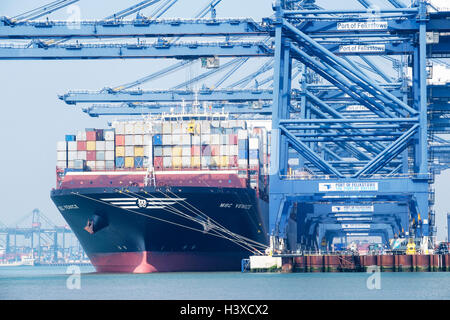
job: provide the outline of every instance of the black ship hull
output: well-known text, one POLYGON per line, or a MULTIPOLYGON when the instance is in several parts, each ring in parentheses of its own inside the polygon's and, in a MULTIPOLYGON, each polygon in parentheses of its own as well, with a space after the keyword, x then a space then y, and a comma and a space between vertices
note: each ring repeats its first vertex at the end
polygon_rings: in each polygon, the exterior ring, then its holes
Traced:
POLYGON ((240 271, 241 260, 247 257, 257 250, 263 251, 268 242, 268 204, 258 198, 255 190, 248 188, 184 187, 166 187, 162 188, 148 187, 130 187, 125 190, 106 188, 64 189, 51 191, 51 198, 79 240, 83 248, 98 272, 132 272, 137 273, 183 271, 240 271))

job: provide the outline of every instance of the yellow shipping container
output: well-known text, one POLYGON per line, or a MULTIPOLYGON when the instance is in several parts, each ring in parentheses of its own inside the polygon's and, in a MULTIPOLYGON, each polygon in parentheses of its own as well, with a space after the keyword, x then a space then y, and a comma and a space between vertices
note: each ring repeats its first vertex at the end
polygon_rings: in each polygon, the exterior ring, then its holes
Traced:
POLYGON ((195 168, 199 168, 201 164, 201 162, 200 157, 196 156, 195 157, 191 157, 191 167, 195 168))
POLYGON ((212 156, 211 159, 211 166, 220 166, 220 156, 212 156))
POLYGON ((182 155, 182 148, 180 147, 173 147, 172 152, 172 156, 175 157, 181 157, 182 155))
POLYGON ((125 157, 125 167, 128 168, 133 168, 134 166, 134 157, 125 157))
POLYGON ((124 157, 125 155, 125 147, 123 146, 116 146, 116 157, 124 157))
POLYGON ((86 147, 88 151, 92 151, 96 150, 96 141, 87 141, 87 143, 86 147))
POLYGON ((134 156, 137 157, 143 157, 144 155, 144 148, 139 146, 140 147, 136 146, 135 145, 134 152, 134 156))
POLYGON ((221 160, 220 166, 223 167, 228 167, 229 165, 229 157, 227 156, 221 156, 220 159, 221 157, 220 161, 221 160))
POLYGON ((182 166, 182 157, 181 157, 176 156, 172 157, 172 164, 173 168, 181 168, 182 166))

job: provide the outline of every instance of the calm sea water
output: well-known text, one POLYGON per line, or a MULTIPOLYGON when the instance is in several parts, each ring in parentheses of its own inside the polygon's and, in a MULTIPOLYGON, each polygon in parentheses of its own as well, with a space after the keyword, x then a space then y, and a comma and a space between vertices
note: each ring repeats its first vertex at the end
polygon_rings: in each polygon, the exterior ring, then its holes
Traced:
POLYGON ((136 299, 163 299, 171 300, 186 299, 229 300, 248 299, 252 300, 265 299, 292 299, 296 300, 309 299, 450 299, 450 273, 380 273, 380 289, 368 289, 367 280, 371 275, 364 273, 299 273, 295 274, 243 273, 236 272, 222 273, 166 273, 144 274, 97 274, 92 267, 81 267, 80 289, 67 289, 67 267, 1 267, 0 272, 0 299, 136 299))

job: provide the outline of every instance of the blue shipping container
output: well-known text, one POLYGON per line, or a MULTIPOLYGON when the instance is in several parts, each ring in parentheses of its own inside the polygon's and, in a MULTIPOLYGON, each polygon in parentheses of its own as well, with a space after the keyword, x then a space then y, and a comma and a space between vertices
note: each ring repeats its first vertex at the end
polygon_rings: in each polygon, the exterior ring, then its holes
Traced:
POLYGON ((158 135, 154 135, 153 138, 153 145, 162 145, 162 135, 160 134, 156 134, 158 135))
POLYGON ((65 135, 65 141, 76 141, 76 136, 74 135, 65 135))
POLYGON ((248 159, 248 150, 240 149, 238 151, 238 158, 241 159, 248 159))
POLYGON ((248 148, 248 140, 245 140, 242 139, 238 140, 238 146, 239 150, 247 150, 248 148))
POLYGON ((144 157, 135 157, 134 160, 134 167, 137 168, 143 168, 144 157))
POLYGON ((119 168, 124 168, 125 165, 125 161, 124 157, 116 157, 116 167, 119 168))

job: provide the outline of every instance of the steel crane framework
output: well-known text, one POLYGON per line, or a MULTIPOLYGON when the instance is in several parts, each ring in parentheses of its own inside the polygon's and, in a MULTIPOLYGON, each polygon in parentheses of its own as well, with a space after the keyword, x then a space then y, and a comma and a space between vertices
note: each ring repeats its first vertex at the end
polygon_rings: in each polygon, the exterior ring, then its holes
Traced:
POLYGON ((0 60, 39 59, 43 60, 66 59, 173 58, 182 60, 134 82, 96 91, 71 91, 58 97, 68 104, 94 104, 83 109, 91 116, 157 114, 179 108, 181 101, 189 106, 207 102, 212 109, 225 111, 232 116, 249 118, 262 117, 272 120, 270 184, 270 231, 273 246, 281 247, 287 238, 289 221, 296 220, 297 247, 328 249, 335 237, 378 235, 385 241, 397 236, 434 237, 435 232, 433 176, 450 166, 450 142, 437 135, 450 133, 449 110, 450 85, 446 84, 431 85, 427 83, 433 63, 446 64, 444 59, 450 57, 450 12, 438 11, 423 1, 414 0, 408 8, 400 1, 389 0, 392 7, 374 10, 368 1, 358 0, 363 9, 341 10, 322 9, 312 1, 276 0, 273 5, 274 15, 257 22, 252 19, 216 18, 216 9, 222 0, 209 1, 192 19, 162 19, 164 15, 178 0, 146 0, 99 21, 80 21, 75 29, 72 22, 36 19, 75 2, 60 0, 15 17, 0 17, 0 60), (223 58, 226 62, 169 89, 145 90, 136 87, 191 66, 205 58, 212 59, 223 58), (249 73, 231 81, 233 76, 254 58, 261 58, 264 63, 249 73), (148 18, 139 12, 146 7, 155 8, 148 18), (207 86, 205 81, 215 77, 215 84, 207 86), (136 17, 127 21, 123 18, 135 13, 136 17), (201 89, 192 89, 193 84, 202 84, 201 89), (106 38, 110 42, 97 42, 106 38))

